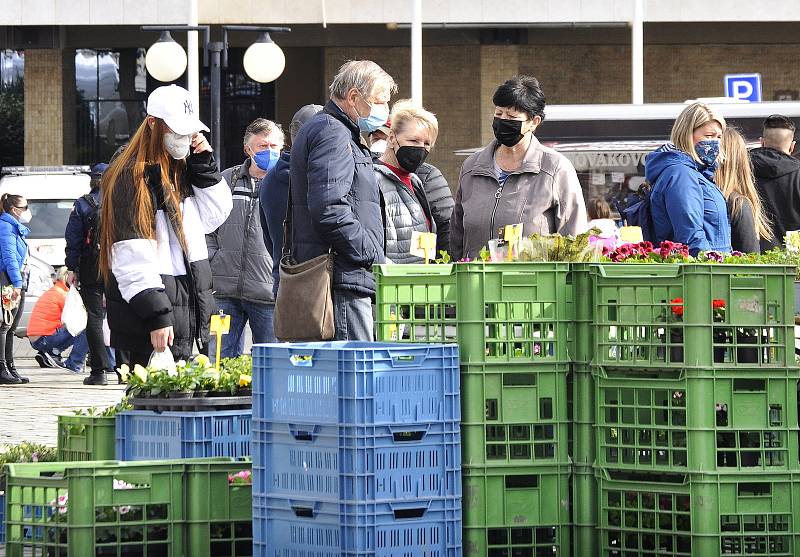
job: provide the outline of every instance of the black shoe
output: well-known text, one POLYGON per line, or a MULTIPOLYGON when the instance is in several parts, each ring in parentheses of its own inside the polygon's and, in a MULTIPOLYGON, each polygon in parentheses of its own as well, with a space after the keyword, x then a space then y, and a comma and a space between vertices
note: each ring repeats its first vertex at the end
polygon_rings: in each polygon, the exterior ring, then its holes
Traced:
POLYGON ((117 370, 106 370, 106 373, 115 373, 117 377, 118 384, 124 384, 125 382, 123 381, 122 374, 117 370))
POLYGON ((97 372, 91 371, 89 376, 83 380, 83 384, 86 385, 104 386, 108 385, 107 379, 106 379, 104 371, 97 372))
POLYGON ((22 384, 30 383, 29 377, 19 375, 13 361, 7 361, 6 366, 11 375, 21 380, 22 384))
POLYGON ((47 353, 40 353, 44 360, 47 365, 46 367, 60 369, 69 370, 65 363, 59 358, 51 354, 47 353))
POLYGON ((0 385, 11 385, 22 384, 21 380, 10 373, 6 366, 4 361, 0 363, 0 385))
POLYGON ((41 368, 48 368, 52 366, 49 366, 45 358, 43 353, 40 352, 35 355, 35 359, 38 364, 41 368))

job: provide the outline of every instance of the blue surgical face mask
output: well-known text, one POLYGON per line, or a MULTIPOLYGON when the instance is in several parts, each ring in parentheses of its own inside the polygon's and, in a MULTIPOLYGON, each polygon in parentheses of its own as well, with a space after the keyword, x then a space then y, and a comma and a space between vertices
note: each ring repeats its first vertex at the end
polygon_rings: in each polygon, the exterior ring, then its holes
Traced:
POLYGON ((700 160, 705 167, 715 167, 716 165, 720 150, 720 141, 713 139, 699 141, 695 145, 695 151, 700 159, 700 160))
POLYGON ((266 149, 265 150, 254 153, 253 160, 259 169, 268 172, 275 166, 280 156, 280 152, 278 150, 266 149))
POLYGON ((371 104, 364 100, 371 108, 369 116, 365 117, 359 117, 357 123, 360 130, 367 134, 374 132, 380 127, 386 124, 390 111, 387 104, 371 104))

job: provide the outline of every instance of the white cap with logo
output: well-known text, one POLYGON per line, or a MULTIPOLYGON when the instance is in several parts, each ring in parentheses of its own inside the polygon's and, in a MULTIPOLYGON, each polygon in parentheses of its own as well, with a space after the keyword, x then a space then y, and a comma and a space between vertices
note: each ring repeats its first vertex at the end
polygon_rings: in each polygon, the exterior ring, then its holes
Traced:
POLYGON ((162 119, 177 135, 190 135, 200 131, 211 131, 197 117, 188 91, 182 87, 173 84, 159 87, 149 95, 147 103, 147 114, 162 119))

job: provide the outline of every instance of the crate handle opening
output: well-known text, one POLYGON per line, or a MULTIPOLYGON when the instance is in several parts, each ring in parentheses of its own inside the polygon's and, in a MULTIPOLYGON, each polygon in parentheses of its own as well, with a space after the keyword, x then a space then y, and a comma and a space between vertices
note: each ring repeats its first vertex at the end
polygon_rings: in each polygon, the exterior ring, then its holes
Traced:
POLYGON ((306 518, 314 518, 314 512, 312 508, 306 507, 292 506, 292 510, 297 517, 306 518))
POLYGON ((733 390, 739 392, 766 392, 766 381, 761 379, 734 379, 733 390))
POLYGON ((425 353, 415 352, 411 353, 401 350, 389 350, 388 353, 391 359, 391 363, 392 367, 410 367, 414 366, 417 367, 421 366, 427 357, 427 350, 425 353))
POLYGON ((739 497, 747 497, 770 496, 772 492, 771 487, 773 486, 768 482, 749 482, 745 483, 739 483, 737 486, 739 497))
POLYGON ((393 511, 395 519, 414 519, 423 517, 425 515, 427 508, 425 507, 419 507, 417 508, 396 509, 393 511))
POLYGON ((539 479, 538 475, 511 475, 505 477, 505 489, 513 489, 536 488, 539 486, 539 479))
POLYGON ((396 442, 416 442, 422 440, 425 436, 427 432, 425 431, 420 430, 416 431, 407 431, 393 432, 393 440, 396 442))
POLYGON ((314 437, 312 432, 305 430, 292 431, 293 438, 298 441, 313 441, 314 437))
POLYGON ((289 359, 291 364, 296 367, 309 367, 313 366, 313 355, 307 354, 292 354, 289 359))

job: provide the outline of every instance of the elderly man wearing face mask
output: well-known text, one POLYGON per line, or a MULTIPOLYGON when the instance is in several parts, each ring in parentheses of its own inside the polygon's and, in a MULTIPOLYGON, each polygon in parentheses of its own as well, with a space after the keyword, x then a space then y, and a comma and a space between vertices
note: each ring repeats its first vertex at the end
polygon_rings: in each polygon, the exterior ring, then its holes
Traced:
POLYGON ((222 357, 237 357, 244 350, 244 327, 249 321, 254 343, 274 342, 273 321, 274 304, 273 289, 273 262, 264 244, 260 213, 259 195, 260 181, 275 167, 284 144, 284 133, 278 125, 268 119, 258 118, 246 128, 243 141, 246 158, 242 164, 223 170, 222 175, 231 188, 233 199, 233 209, 224 224, 207 237, 215 297, 219 308, 232 317, 229 333, 223 337, 222 357))
POLYGON ((563 235, 574 235, 584 232, 587 226, 586 212, 582 190, 575 169, 566 157, 540 144, 534 134, 544 118, 545 97, 537 78, 521 75, 509 79, 496 90, 492 98, 495 106, 492 128, 496 139, 484 148, 470 156, 462 165, 451 227, 451 255, 456 260, 466 257, 474 259, 489 240, 499 237, 499 230, 507 225, 523 224, 523 235, 559 233, 563 235))

